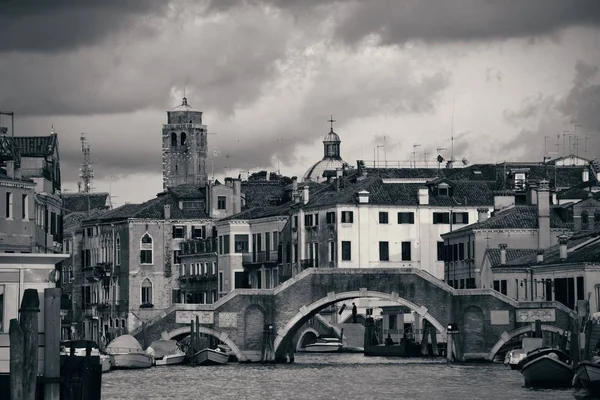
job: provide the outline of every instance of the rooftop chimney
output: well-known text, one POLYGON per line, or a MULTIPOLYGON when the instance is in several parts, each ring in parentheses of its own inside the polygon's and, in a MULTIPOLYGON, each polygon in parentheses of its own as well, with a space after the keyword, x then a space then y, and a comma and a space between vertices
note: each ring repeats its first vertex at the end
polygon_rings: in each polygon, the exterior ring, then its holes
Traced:
POLYGON ((488 218, 488 208, 482 207, 481 208, 477 208, 478 216, 478 222, 483 222, 487 220, 488 218))
POLYGON ((420 205, 427 205, 429 202, 429 192, 428 188, 419 188, 418 191, 418 201, 420 205))
POLYGON ((542 249, 538 249, 537 252, 537 263, 542 263, 544 260, 544 250, 542 249))
POLYGON ((233 179, 232 183, 233 185, 233 199, 232 203, 233 210, 233 214, 236 214, 241 212, 241 179, 233 179))
POLYGON ((501 244, 499 245, 500 251, 500 265, 505 265, 506 263, 506 254, 507 244, 501 244))
POLYGON ((561 261, 565 261, 567 258, 567 249, 568 237, 564 234, 563 234, 558 237, 560 252, 560 257, 561 261))
POLYGON ((370 193, 367 191, 366 190, 362 190, 357 193, 358 201, 360 204, 364 204, 369 203, 369 197, 370 193))
POLYGON ((537 199, 538 201, 537 207, 538 215, 538 249, 545 249, 551 246, 550 233, 550 210, 549 187, 549 181, 543 180, 539 182, 537 199))
POLYGON ((589 180, 589 170, 588 168, 584 168, 582 175, 582 181, 584 182, 588 182, 589 180))
POLYGON ((537 185, 533 184, 532 183, 529 187, 529 203, 532 205, 536 205, 538 201, 537 196, 537 185))
POLYGON ((307 185, 306 184, 303 188, 303 194, 302 196, 303 204, 307 204, 309 201, 309 186, 307 185))
POLYGON ((171 206, 169 204, 165 204, 164 207, 164 219, 167 220, 171 218, 171 206))
POLYGON ((340 187, 340 182, 343 178, 343 170, 339 168, 337 168, 336 171, 336 191, 339 191, 340 187))

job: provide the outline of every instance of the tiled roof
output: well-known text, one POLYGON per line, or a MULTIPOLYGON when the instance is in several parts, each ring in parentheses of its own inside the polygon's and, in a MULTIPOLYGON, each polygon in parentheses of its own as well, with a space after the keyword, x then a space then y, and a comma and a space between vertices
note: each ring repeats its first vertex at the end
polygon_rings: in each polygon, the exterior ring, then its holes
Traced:
POLYGON ((184 184, 173 187, 168 188, 168 191, 176 198, 180 200, 189 199, 189 200, 194 199, 205 199, 206 195, 204 194, 206 189, 201 187, 197 185, 188 184, 184 184))
POLYGON ((101 214, 112 211, 110 210, 104 210, 96 209, 89 211, 73 212, 65 215, 63 221, 63 228, 65 234, 74 234, 75 232, 81 225, 84 220, 100 216, 101 214))
POLYGON ((17 146, 21 157, 45 157, 53 154, 58 141, 57 134, 55 133, 47 136, 15 136, 14 138, 16 148, 17 146))
MULTIPOLYGON (((537 256, 537 249, 522 249, 506 248, 506 262, 509 262, 525 256, 529 256, 533 255, 535 259, 537 256)), ((486 250, 486 254, 490 260, 492 267, 500 265, 500 248, 489 248, 486 250)))
POLYGON ((281 215, 288 215, 293 204, 292 202, 288 202, 277 206, 270 206, 250 208, 239 213, 225 218, 220 219, 220 221, 237 220, 249 220, 269 217, 281 215))
MULTIPOLYGON (((537 206, 525 205, 518 205, 502 211, 498 212, 493 216, 482 222, 478 222, 456 230, 451 232, 453 234, 460 232, 474 230, 497 229, 538 229, 538 221, 537 206)), ((550 207, 550 227, 556 229, 572 229, 572 222, 566 221, 559 211, 560 207, 550 207)))
POLYGON ((560 245, 558 244, 549 248, 544 251, 544 261, 541 263, 537 263, 537 255, 534 253, 521 256, 506 263, 505 267, 520 267, 534 265, 547 265, 561 263, 600 263, 600 238, 597 232, 590 232, 590 233, 575 235, 570 238, 567 244, 568 253, 566 261, 560 261, 560 245), (579 249, 571 250, 580 245, 579 249))
POLYGON ((66 215, 72 212, 79 212, 97 209, 106 209, 109 198, 109 193, 103 192, 95 192, 91 193, 63 193, 62 195, 64 211, 66 215))
POLYGON ((269 206, 275 204, 280 204, 281 200, 284 197, 285 187, 280 181, 246 181, 241 183, 242 198, 245 199, 245 204, 244 208, 252 208, 269 206))

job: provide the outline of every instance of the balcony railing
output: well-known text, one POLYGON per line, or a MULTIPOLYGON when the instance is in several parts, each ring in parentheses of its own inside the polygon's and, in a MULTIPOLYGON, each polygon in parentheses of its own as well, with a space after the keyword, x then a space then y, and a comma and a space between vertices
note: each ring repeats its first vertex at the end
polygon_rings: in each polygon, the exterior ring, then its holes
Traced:
POLYGON ((52 181, 52 172, 50 169, 46 168, 28 168, 30 169, 23 168, 25 169, 21 169, 21 174, 22 178, 40 177, 44 178, 49 181, 52 181))
POLYGON ((300 263, 301 269, 314 268, 318 267, 318 263, 317 260, 313 259, 304 259, 300 261, 300 263))
POLYGON ((278 253, 277 249, 272 251, 251 252, 243 253, 242 258, 242 264, 248 264, 269 263, 278 263, 279 261, 278 257, 278 253))
POLYGON ((208 238, 206 239, 189 239, 185 241, 181 244, 181 255, 196 254, 211 253, 217 251, 217 238, 208 238))

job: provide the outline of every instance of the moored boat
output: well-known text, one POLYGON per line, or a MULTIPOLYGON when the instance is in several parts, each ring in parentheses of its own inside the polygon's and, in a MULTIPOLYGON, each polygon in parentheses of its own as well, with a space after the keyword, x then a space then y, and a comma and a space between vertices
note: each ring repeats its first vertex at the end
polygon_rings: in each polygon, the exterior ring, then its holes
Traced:
POLYGON ((149 354, 145 353, 138 341, 132 335, 122 335, 113 340, 107 347, 106 351, 111 357, 113 368, 136 369, 149 368, 153 365, 154 361, 153 357, 149 354))
POLYGON ((199 351, 194 355, 194 362, 199 365, 220 365, 227 364, 229 359, 229 355, 223 351, 206 348, 199 351))
POLYGON ((513 349, 507 353, 504 361, 504 365, 509 367, 513 370, 518 370, 520 362, 527 357, 525 350, 521 349, 513 349))
POLYGON ((594 357, 589 361, 583 361, 578 364, 576 371, 576 375, 577 379, 581 386, 589 392, 594 395, 600 395, 600 357, 594 357))
POLYGON ((342 349, 343 345, 339 339, 335 338, 319 338, 316 343, 309 344, 305 346, 305 351, 315 353, 327 353, 338 352, 342 349))
POLYGON ((571 387, 573 378, 572 362, 570 357, 563 352, 557 349, 546 347, 529 352, 525 358, 518 364, 525 381, 525 386, 534 387, 571 387))
POLYGON ((95 357, 99 357, 102 368, 102 372, 106 372, 110 371, 111 367, 111 361, 109 356, 101 353, 96 342, 92 341, 84 340, 75 340, 71 341, 65 341, 61 342, 61 346, 60 355, 70 355, 70 349, 72 345, 74 352, 74 356, 81 357, 86 357, 86 349, 89 343, 90 349, 90 356, 95 357))
POLYGON ((183 363, 186 355, 180 348, 177 342, 173 340, 158 340, 151 343, 151 344, 146 350, 147 353, 154 357, 155 365, 158 366, 174 365, 183 363))

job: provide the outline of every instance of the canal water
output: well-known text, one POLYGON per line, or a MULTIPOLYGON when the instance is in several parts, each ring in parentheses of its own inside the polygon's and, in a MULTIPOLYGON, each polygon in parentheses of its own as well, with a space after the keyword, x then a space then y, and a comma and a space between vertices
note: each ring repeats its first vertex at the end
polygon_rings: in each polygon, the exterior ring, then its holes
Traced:
POLYGON ((499 364, 446 364, 444 360, 366 357, 360 354, 296 354, 295 363, 272 365, 253 364, 195 367, 186 366, 156 367, 145 370, 116 370, 102 375, 102 399, 278 399, 352 399, 461 400, 538 399, 542 400, 591 399, 583 390, 534 390, 523 387, 523 379, 519 371, 512 371, 499 364))

